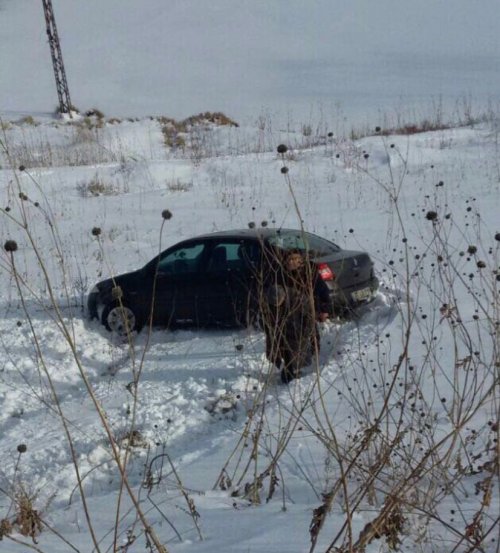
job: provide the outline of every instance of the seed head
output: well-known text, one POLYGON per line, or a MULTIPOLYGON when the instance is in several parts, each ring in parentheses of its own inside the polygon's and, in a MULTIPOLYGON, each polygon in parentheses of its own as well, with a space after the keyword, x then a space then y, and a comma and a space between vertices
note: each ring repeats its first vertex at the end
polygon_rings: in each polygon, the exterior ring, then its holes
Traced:
POLYGON ((281 169, 281 173, 283 174, 287 174, 289 170, 288 167, 284 166, 281 169))
POLYGON ((496 241, 500 241, 500 232, 499 232, 495 234, 495 239, 496 241))
POLYGON ((26 444, 22 443, 17 446, 17 451, 21 454, 26 452, 27 451, 27 447, 26 444))
POLYGON ((25 169, 26 169, 24 165, 20 165, 19 167, 19 171, 25 171, 25 169))
POLYGON ((477 251, 477 247, 473 245, 470 245, 467 250, 468 253, 472 255, 476 253, 477 251))
POLYGON ((438 217, 437 212, 433 211, 428 211, 426 214, 426 219, 430 221, 435 221, 437 218, 438 217))
POLYGON ((249 228, 251 229, 255 228, 255 222, 249 222, 248 225, 249 228))
POLYGON ((288 151, 288 147, 284 144, 279 144, 277 148, 277 152, 280 154, 283 154, 287 152, 288 151))
POLYGON ((4 245, 4 249, 8 252, 12 253, 16 251, 17 251, 18 247, 17 242, 13 240, 7 240, 4 245))
POLYGON ((172 218, 172 214, 169 209, 164 209, 162 212, 162 217, 164 220, 168 220, 172 218))
POLYGON ((111 291, 112 293, 112 297, 114 300, 118 300, 122 298, 123 296, 123 292, 121 287, 119 286, 114 286, 111 291))
POLYGON ((99 227, 93 227, 91 232, 93 236, 97 237, 101 235, 101 228, 99 227))

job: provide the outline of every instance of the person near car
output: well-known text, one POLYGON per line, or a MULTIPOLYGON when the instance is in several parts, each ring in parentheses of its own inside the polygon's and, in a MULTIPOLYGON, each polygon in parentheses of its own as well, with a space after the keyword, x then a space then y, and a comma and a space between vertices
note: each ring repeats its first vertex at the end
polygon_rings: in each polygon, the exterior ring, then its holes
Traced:
POLYGON ((330 297, 328 287, 320 277, 314 264, 307 262, 299 249, 285 251, 282 262, 277 264, 278 269, 269 276, 265 289, 264 327, 266 338, 266 356, 281 372, 282 382, 287 383, 300 376, 302 368, 310 364, 314 355, 319 354, 320 336, 317 325, 317 321, 323 322, 328 318, 330 309, 330 297))

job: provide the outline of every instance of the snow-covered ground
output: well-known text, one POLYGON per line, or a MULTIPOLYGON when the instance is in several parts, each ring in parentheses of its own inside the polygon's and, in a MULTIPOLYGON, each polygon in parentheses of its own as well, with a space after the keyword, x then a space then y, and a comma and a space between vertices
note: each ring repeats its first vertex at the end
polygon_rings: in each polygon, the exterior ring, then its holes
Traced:
POLYGON ((41 2, 0 1, 0 553, 128 552, 160 551, 159 543, 172 553, 376 552, 396 549, 426 553, 499 551, 498 415, 500 222, 499 78, 500 26, 497 1, 400 1, 198 0, 53 0, 72 101, 82 112, 97 107, 107 118, 53 119, 56 95, 41 2), (195 234, 256 224, 297 227, 302 219, 305 227, 348 248, 369 251, 382 284, 376 299, 350 319, 322 323, 320 360, 299 380, 285 387, 265 358, 263 334, 256 330, 155 330, 138 334, 129 345, 85 318, 85 296, 100 279, 140 267, 160 250, 195 234), (202 123, 175 128, 166 120, 218 109, 238 121, 239 128, 202 123), (386 129, 424 122, 438 130, 406 136, 386 134, 386 129), (290 148, 284 159, 275 152, 281 142, 290 148), (447 120, 468 124, 445 129, 447 120), (119 472, 125 463, 128 488, 119 472))
MULTIPOLYGON (((132 553, 147 550, 143 523, 138 520, 113 458, 111 440, 120 459, 129 453, 127 471, 130 486, 147 519, 168 551, 306 551, 324 502, 328 513, 317 536, 316 551, 325 551, 331 543, 340 548, 366 538, 367 551, 387 550, 389 542, 422 551, 465 551, 480 541, 484 552, 497 550, 498 483, 495 479, 498 430, 498 303, 500 170, 497 119, 473 127, 402 136, 376 135, 353 141, 322 133, 276 132, 269 128, 196 126, 183 135, 185 147, 165 147, 161 121, 147 119, 109 123, 94 118, 71 123, 7 124, 2 140, 11 159, 4 152, 0 177, 2 245, 15 239, 18 251, 1 253, 0 444, 0 519, 15 521, 13 495, 24 490, 43 520, 36 550, 53 552, 111 550, 113 543, 132 553), (108 334, 96 321, 87 322, 83 309, 85 293, 99 279, 143 266, 159 249, 198 233, 260 224, 298 226, 289 184, 295 193, 305 227, 351 249, 366 249, 374 258, 382 286, 376 300, 350 321, 333 320, 321 325, 322 349, 318 365, 288 387, 280 384, 264 355, 263 335, 257 330, 191 330, 142 332, 129 345, 108 334), (388 508, 391 522, 374 537, 367 525, 388 508), (79 471, 90 519, 87 523, 74 467, 79 471), (291 146, 284 160, 275 151, 279 142, 291 146), (161 219, 164 208, 174 215, 169 221, 161 219), (290 168, 286 177, 280 172, 283 162, 290 168)), ((29 551, 9 538, 35 545, 15 531, 0 542, 0 552, 29 551)))

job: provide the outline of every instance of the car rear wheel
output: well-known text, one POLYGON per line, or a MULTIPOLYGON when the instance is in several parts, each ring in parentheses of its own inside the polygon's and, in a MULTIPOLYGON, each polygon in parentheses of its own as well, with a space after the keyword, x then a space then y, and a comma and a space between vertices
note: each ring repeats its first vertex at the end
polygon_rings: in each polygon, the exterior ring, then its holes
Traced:
POLYGON ((124 304, 110 304, 105 307, 102 313, 101 322, 108 330, 121 336, 125 336, 131 332, 140 330, 141 326, 138 316, 131 308, 124 304))

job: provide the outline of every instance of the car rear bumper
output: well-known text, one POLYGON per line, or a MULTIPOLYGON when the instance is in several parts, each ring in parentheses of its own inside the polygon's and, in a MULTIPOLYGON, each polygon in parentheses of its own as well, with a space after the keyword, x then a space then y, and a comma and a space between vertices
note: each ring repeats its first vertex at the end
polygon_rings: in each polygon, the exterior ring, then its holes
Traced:
POLYGON ((333 314, 337 314, 339 311, 348 310, 360 305, 368 303, 374 299, 379 287, 379 279, 374 275, 369 281, 349 287, 342 288, 342 289, 335 287, 331 289, 330 294, 332 305, 332 310, 333 314))

